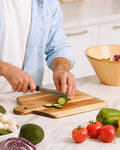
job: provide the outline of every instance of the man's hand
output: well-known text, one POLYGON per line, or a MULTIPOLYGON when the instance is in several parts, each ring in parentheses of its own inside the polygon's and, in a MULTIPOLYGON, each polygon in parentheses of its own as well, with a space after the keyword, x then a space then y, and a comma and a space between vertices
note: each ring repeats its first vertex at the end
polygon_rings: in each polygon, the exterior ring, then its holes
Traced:
POLYGON ((26 72, 12 65, 7 63, 3 63, 2 70, 2 71, 1 75, 4 76, 11 86, 12 86, 13 90, 20 92, 26 93, 29 90, 31 92, 33 92, 36 88, 36 86, 31 76, 26 72), (28 89, 28 84, 30 88, 31 89, 28 89))
POLYGON ((71 96, 68 98, 72 98, 74 96, 76 88, 76 81, 75 77, 72 73, 64 71, 57 71, 53 72, 53 79, 57 90, 62 92, 65 93, 66 93, 71 96))
POLYGON ((70 68, 71 65, 69 60, 65 58, 61 57, 58 57, 60 58, 56 58, 55 61, 54 59, 51 65, 51 69, 53 70, 53 79, 57 90, 68 94, 68 96, 69 94, 71 99, 74 96, 76 88, 76 80, 75 76, 71 73, 69 72, 70 68))

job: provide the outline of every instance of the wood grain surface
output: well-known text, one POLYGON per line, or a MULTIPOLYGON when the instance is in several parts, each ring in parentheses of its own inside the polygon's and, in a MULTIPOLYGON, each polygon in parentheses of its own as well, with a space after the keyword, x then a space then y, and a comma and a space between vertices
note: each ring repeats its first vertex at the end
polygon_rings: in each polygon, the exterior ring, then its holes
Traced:
POLYGON ((56 103, 59 96, 51 94, 41 92, 39 93, 31 94, 18 97, 17 96, 17 101, 19 105, 20 106, 15 107, 13 110, 15 114, 24 115, 34 113, 32 114, 37 114, 45 116, 54 118, 58 118, 67 116, 89 111, 102 108, 107 106, 107 103, 104 101, 95 97, 89 95, 80 91, 76 90, 75 96, 64 105, 63 108, 59 109, 52 107, 50 108, 44 107, 44 104, 49 103, 53 104, 56 103))

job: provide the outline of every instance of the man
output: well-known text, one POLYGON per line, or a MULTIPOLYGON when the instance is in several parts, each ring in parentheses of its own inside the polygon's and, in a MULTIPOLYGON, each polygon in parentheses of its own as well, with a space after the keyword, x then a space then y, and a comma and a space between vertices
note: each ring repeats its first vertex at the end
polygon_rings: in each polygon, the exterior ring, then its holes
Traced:
POLYGON ((76 81, 74 75, 69 72, 70 68, 73 66, 74 62, 73 54, 71 49, 68 44, 66 37, 61 27, 63 19, 60 7, 58 0, 19 0, 21 1, 15 0, 0 0, 0 92, 10 92, 12 89, 16 91, 25 93, 29 90, 31 92, 35 91, 36 85, 41 85, 43 76, 44 68, 44 52, 46 55, 46 59, 48 66, 53 72, 53 79, 57 90, 63 92, 67 92, 72 98, 75 92, 76 86, 76 81), (27 88, 29 84, 30 89, 27 88))

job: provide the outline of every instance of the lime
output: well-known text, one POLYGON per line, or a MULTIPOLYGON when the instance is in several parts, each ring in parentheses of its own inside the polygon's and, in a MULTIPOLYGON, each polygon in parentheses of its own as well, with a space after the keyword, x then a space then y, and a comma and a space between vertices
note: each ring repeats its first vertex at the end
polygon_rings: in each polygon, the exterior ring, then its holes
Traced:
POLYGON ((3 113, 3 115, 6 111, 4 107, 0 105, 0 113, 3 113))
POLYGON ((21 127, 19 137, 25 138, 26 139, 32 143, 32 144, 36 144, 40 143, 43 139, 44 137, 44 133, 43 129, 39 126, 35 124, 26 124, 21 127))

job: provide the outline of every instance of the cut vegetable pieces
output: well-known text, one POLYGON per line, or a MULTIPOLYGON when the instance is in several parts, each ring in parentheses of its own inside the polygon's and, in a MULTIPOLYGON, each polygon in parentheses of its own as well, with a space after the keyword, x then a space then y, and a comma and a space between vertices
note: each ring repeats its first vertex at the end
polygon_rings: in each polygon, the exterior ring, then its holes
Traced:
POLYGON ((55 104, 51 104, 49 103, 44 105, 44 107, 54 107, 58 109, 62 108, 64 104, 68 101, 68 98, 64 97, 60 96, 62 97, 59 97, 57 101, 59 103, 55 104))

